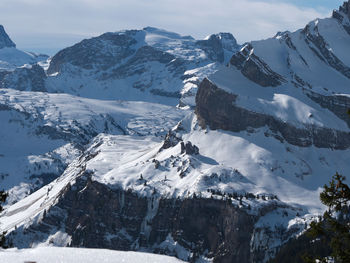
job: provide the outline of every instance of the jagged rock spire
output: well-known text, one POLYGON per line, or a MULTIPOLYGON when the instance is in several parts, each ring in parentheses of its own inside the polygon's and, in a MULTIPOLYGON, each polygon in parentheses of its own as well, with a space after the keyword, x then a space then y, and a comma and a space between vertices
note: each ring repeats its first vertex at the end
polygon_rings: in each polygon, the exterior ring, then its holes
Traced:
POLYGON ((345 14, 350 18, 350 0, 346 1, 345 1, 342 6, 339 7, 339 12, 341 12, 345 14))
POLYGON ((6 47, 16 47, 15 43, 12 41, 6 32, 3 26, 1 24, 0 27, 0 49, 6 47))

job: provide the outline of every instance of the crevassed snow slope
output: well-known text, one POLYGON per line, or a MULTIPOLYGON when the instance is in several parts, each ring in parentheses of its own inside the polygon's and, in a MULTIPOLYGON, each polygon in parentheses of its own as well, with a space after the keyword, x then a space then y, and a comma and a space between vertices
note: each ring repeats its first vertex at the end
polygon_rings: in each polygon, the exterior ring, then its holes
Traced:
POLYGON ((98 262, 111 263, 120 263, 124 262, 137 263, 167 263, 184 262, 172 257, 147 253, 135 252, 116 251, 104 249, 95 249, 73 248, 43 247, 38 247, 31 249, 20 249, 22 250, 14 249, 0 250, 0 257, 2 262, 11 263, 16 263, 31 262, 44 263, 48 262, 55 263, 67 263, 71 262, 80 263, 94 263, 98 262))
POLYGON ((2 126, 0 133, 0 183, 2 188, 9 190, 10 196, 7 202, 12 203, 24 197, 37 188, 48 183, 61 174, 69 163, 80 154, 83 145, 99 133, 104 132, 112 134, 163 135, 185 115, 186 111, 168 106, 143 102, 123 101, 103 101, 81 98, 65 94, 52 94, 37 92, 23 92, 7 89, 0 89, 0 119, 2 126))
MULTIPOLYGON (((11 230, 16 225, 29 224, 39 216, 46 209, 55 204, 61 192, 69 184, 73 185, 76 178, 81 175, 82 169, 93 172, 92 179, 112 187, 126 189, 131 189, 142 195, 151 196, 155 188, 163 196, 189 198, 195 193, 204 197, 211 197, 208 189, 229 193, 250 193, 271 196, 276 195, 283 202, 300 210, 299 214, 320 213, 324 208, 319 199, 319 193, 323 185, 329 181, 333 173, 341 168, 344 173, 350 172, 346 166, 350 157, 349 151, 337 151, 312 147, 304 148, 282 143, 271 137, 266 137, 263 131, 234 133, 221 131, 208 131, 199 129, 195 119, 189 116, 182 122, 181 129, 173 131, 185 142, 190 141, 199 148, 199 155, 189 155, 181 152, 180 142, 173 147, 159 151, 163 143, 159 138, 151 136, 147 137, 140 137, 102 134, 95 138, 90 147, 83 156, 71 163, 61 177, 22 200, 11 206, 7 207, 0 219, 0 225, 3 230, 11 230)), ((244 200, 245 205, 249 205, 254 208, 263 205, 265 201, 261 200, 244 200)))

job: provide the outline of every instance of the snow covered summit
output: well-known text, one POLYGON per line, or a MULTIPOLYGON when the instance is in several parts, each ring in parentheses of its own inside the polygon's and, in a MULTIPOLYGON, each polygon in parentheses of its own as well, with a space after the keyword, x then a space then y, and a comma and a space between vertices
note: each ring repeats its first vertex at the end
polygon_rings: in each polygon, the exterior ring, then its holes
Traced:
POLYGON ((65 48, 53 56, 48 69, 47 90, 51 92, 64 92, 90 98, 109 99, 140 100, 174 105, 178 104, 180 98, 180 104, 194 106, 194 98, 198 83, 208 74, 214 72, 227 61, 240 47, 230 33, 214 35, 205 40, 196 40, 189 36, 182 36, 176 33, 152 27, 147 27, 141 30, 127 30, 115 32, 109 32, 93 38, 84 40, 71 47, 65 48))

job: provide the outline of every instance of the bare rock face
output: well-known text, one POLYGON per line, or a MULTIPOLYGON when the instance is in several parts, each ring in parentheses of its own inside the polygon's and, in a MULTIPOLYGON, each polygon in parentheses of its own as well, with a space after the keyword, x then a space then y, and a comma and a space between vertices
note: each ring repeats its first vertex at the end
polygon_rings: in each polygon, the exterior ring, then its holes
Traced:
POLYGON ((0 49, 7 47, 16 47, 16 44, 13 42, 5 31, 4 27, 1 24, 0 27, 0 49))
POLYGON ((0 79, 0 88, 9 88, 16 89, 22 91, 38 91, 45 92, 46 90, 45 83, 46 75, 42 67, 36 64, 29 67, 16 68, 14 71, 9 71, 1 72, 0 79))
POLYGON ((224 200, 196 198, 186 199, 172 199, 162 198, 156 193, 151 197, 141 197, 131 191, 112 189, 105 185, 90 180, 87 173, 79 179, 72 187, 68 186, 56 205, 46 211, 41 221, 24 230, 20 229, 12 237, 17 242, 16 238, 20 239, 16 245, 23 246, 28 246, 30 242, 43 240, 56 231, 63 231, 71 237, 69 246, 93 248, 103 248, 121 250, 144 250, 152 252, 176 256, 186 260, 195 261, 201 254, 211 258, 216 262, 251 262, 250 240, 252 235, 256 216, 248 215, 244 210, 224 200), (174 249, 165 248, 160 244, 170 237, 188 252, 186 259, 174 249))
POLYGON ((98 37, 86 40, 84 40, 73 46, 62 50, 53 57, 48 70, 48 74, 56 73, 61 71, 64 64, 69 63, 75 66, 90 70, 94 67, 98 70, 103 70, 111 67, 135 52, 135 49, 131 46, 137 43, 133 36, 137 33, 135 29, 127 34, 122 34, 106 33, 98 37))
POLYGON ((305 40, 309 45, 311 50, 323 61, 346 77, 350 79, 350 68, 343 63, 337 56, 335 56, 333 52, 329 50, 329 49, 326 42, 323 37, 319 34, 317 26, 312 29, 311 30, 310 25, 308 25, 303 29, 302 33, 305 37, 305 40), (313 48, 309 43, 312 42, 317 49, 313 48))
POLYGON ((332 16, 332 18, 337 19, 343 26, 346 31, 350 34, 350 23, 349 21, 345 21, 350 19, 350 1, 345 1, 342 6, 340 6, 338 10, 334 10, 332 16))
POLYGON ((345 14, 350 18, 350 1, 347 1, 343 3, 343 4, 339 9, 339 11, 343 12, 345 14))
POLYGON ((204 40, 201 40, 197 41, 197 45, 206 52, 206 53, 211 60, 220 62, 224 62, 225 56, 225 50, 229 51, 230 52, 235 52, 239 47, 236 40, 231 33, 219 33, 219 34, 215 34, 211 35, 208 39, 204 40))
POLYGON ((242 72, 243 75, 252 81, 264 87, 270 86, 275 87, 280 85, 285 81, 283 77, 277 73, 272 70, 263 60, 256 56, 253 52, 253 47, 248 43, 241 51, 234 54, 230 60, 230 64, 235 67, 242 72))
POLYGON ((323 107, 334 113, 337 117, 347 123, 347 124, 350 129, 350 119, 348 113, 347 115, 347 110, 350 109, 350 98, 346 96, 341 95, 327 96, 316 93, 309 90, 306 94, 309 98, 323 107))
POLYGON ((236 132, 247 130, 249 128, 259 128, 267 126, 271 132, 264 135, 268 136, 272 136, 281 141, 286 140, 289 144, 305 147, 313 145, 320 148, 342 149, 346 149, 350 147, 350 133, 326 128, 305 125, 305 128, 299 128, 268 115, 251 111, 237 106, 235 103, 237 96, 220 89, 207 79, 204 79, 200 86, 196 96, 196 112, 199 123, 202 127, 208 126, 212 129, 221 129, 236 132))
POLYGON ((181 153, 185 153, 189 155, 195 155, 199 154, 199 149, 196 145, 192 145, 192 143, 190 142, 186 142, 186 144, 183 142, 181 142, 181 153))
POLYGON ((170 130, 165 137, 164 142, 162 146, 159 151, 162 151, 163 149, 167 149, 175 146, 183 139, 176 137, 176 134, 170 130))

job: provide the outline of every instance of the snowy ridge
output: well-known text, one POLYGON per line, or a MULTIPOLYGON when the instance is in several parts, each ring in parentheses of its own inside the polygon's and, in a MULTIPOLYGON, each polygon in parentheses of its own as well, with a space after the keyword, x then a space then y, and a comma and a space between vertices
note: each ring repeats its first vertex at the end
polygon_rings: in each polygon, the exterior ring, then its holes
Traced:
POLYGON ((292 144, 305 147, 312 145, 319 147, 342 149, 348 149, 350 140, 349 132, 350 120, 346 112, 350 107, 349 92, 350 78, 349 55, 350 35, 347 29, 348 21, 348 1, 339 11, 335 11, 332 18, 317 19, 306 25, 304 29, 293 32, 279 32, 272 38, 248 43, 232 56, 228 67, 222 67, 201 83, 201 96, 197 96, 197 112, 203 122, 215 129, 219 128, 236 132, 255 128, 269 127, 269 133, 274 135, 277 140, 286 140, 292 144), (220 103, 220 93, 217 89, 227 92, 222 98, 220 103), (227 103, 220 108, 225 97, 227 103), (231 103, 226 98, 230 96, 231 103))
POLYGON ((36 80, 20 85, 18 79, 28 79, 36 66, 25 66, 4 78, 18 89, 33 90, 42 82, 45 92, 21 91, 10 89, 0 89, 0 122, 6 124, 0 132, 0 181, 10 193, 10 200, 0 218, 0 229, 12 232, 18 244, 27 246, 48 245, 64 246, 73 245, 121 247, 125 249, 142 249, 175 255, 186 260, 220 261, 223 249, 238 262, 245 262, 242 258, 228 253, 241 251, 234 238, 245 234, 247 258, 255 257, 257 262, 267 262, 287 239, 303 232, 314 217, 323 212, 324 207, 319 200, 319 193, 334 172, 349 173, 350 121, 345 111, 350 107, 349 2, 327 19, 318 19, 309 23, 304 29, 293 32, 279 32, 274 38, 248 43, 237 52, 238 45, 231 34, 220 33, 199 41, 163 30, 149 27, 142 30, 128 30, 105 34, 79 43, 61 51, 53 57, 40 83, 36 80), (195 243, 205 234, 195 232, 197 225, 221 242, 217 244, 218 250, 208 251, 210 240, 195 243), (194 106, 196 93, 196 111, 179 109, 174 105, 194 106), (197 218, 194 229, 186 229, 192 218, 197 218), (98 210, 99 204, 111 201, 102 211, 98 210), (215 216, 220 216, 220 222, 215 221, 215 216), (227 240, 220 237, 234 237, 227 240))
MULTIPOLYGON (((232 134, 219 131, 210 131, 206 132, 198 128, 195 122, 189 115, 187 126, 184 122, 176 136, 186 142, 190 141, 200 149, 200 155, 191 155, 181 152, 180 142, 172 147, 159 151, 163 144, 159 139, 152 137, 147 137, 100 135, 96 138, 88 150, 71 164, 60 178, 6 209, 0 221, 3 228, 7 230, 26 221, 44 210, 47 206, 52 206, 68 183, 73 184, 76 177, 86 170, 92 172, 92 180, 114 187, 137 192, 141 195, 151 196, 155 188, 162 196, 187 198, 194 194, 209 198, 211 194, 207 189, 229 193, 252 193, 256 195, 277 196, 280 200, 297 208, 300 215, 322 211, 323 207, 320 203, 318 197, 321 185, 327 182, 331 173, 341 167, 345 167, 349 156, 349 152, 333 151, 328 149, 302 148, 280 143, 272 138, 268 139, 259 132, 253 134, 245 132, 238 134, 232 134), (210 143, 214 138, 221 151, 213 151, 210 143), (20 219, 15 221, 13 217, 20 219)), ((259 202, 246 200, 243 206, 259 207, 265 204, 263 200, 259 202)))
POLYGON ((106 33, 98 37, 85 40, 73 46, 60 51, 52 58, 47 72, 49 76, 46 82, 47 90, 51 92, 64 92, 86 97, 104 99, 108 98, 130 100, 139 100, 174 105, 179 104, 179 97, 183 106, 187 105, 194 106, 194 97, 198 83, 203 77, 201 72, 211 73, 216 71, 218 66, 228 61, 228 59, 239 47, 231 33, 214 35, 208 40, 198 41, 188 36, 183 37, 178 34, 155 28, 148 27, 141 30, 129 30, 112 33, 106 33))
POLYGON ((132 134, 142 136, 151 134, 156 135, 163 135, 185 115, 186 111, 163 105, 143 102, 121 101, 103 101, 79 98, 71 95, 63 94, 53 94, 37 92, 23 92, 7 89, 0 89, 0 121, 7 124, 0 130, 0 162, 1 166, 0 177, 1 186, 10 191, 9 204, 21 199, 39 187, 48 183, 62 174, 67 165, 80 154, 82 148, 96 135, 103 132, 111 134, 132 134))

